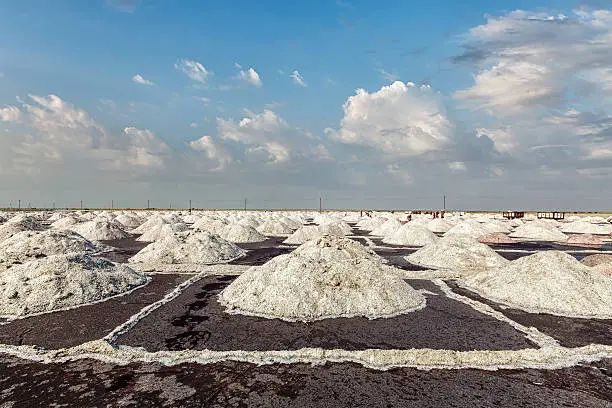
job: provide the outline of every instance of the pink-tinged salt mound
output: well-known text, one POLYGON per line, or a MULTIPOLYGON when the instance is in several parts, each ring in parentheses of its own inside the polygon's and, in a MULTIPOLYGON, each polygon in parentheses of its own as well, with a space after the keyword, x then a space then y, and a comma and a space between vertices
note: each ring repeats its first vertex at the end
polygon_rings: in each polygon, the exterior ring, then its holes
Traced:
POLYGON ((602 246, 605 242, 602 237, 589 234, 577 234, 575 235, 571 235, 566 242, 567 245, 575 246, 592 247, 598 248, 602 246))
POLYGON ((517 241, 507 236, 506 234, 497 232, 499 233, 493 233, 485 235, 479 238, 478 242, 485 244, 510 244, 517 243, 517 241))
POLYGON ((594 267, 598 265, 605 264, 612 264, 612 255, 604 254, 595 254, 584 257, 580 262, 587 266, 594 267))
POLYGON ((601 264, 594 267, 593 268, 595 271, 605 276, 612 278, 612 264, 601 264))

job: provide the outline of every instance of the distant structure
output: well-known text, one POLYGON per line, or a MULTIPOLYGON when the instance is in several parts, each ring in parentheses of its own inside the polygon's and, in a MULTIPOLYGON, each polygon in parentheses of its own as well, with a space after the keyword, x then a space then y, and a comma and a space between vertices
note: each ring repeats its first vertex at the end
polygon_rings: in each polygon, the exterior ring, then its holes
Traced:
POLYGON ((524 216, 524 212, 514 211, 507 211, 502 213, 503 217, 507 219, 512 219, 523 218, 524 216))
POLYGON ((565 218, 565 213, 563 212, 538 212, 537 214, 537 218, 540 219, 546 219, 561 220, 565 218))

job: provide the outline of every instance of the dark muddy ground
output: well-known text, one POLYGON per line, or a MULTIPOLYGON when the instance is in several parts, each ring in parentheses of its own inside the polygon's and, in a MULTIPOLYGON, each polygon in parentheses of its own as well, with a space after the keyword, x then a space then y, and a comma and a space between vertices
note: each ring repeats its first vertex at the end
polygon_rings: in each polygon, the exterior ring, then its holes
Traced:
POLYGON ((120 263, 126 263, 128 259, 137 254, 143 248, 150 244, 149 242, 141 242, 135 240, 141 235, 134 235, 128 238, 117 240, 109 240, 101 241, 102 243, 115 248, 115 250, 111 252, 103 254, 103 257, 113 262, 120 263))
POLYGON ((85 342, 102 338, 139 311, 146 306, 159 300, 181 283, 191 276, 185 275, 154 275, 152 281, 147 285, 125 296, 114 298, 106 301, 69 310, 51 313, 18 320, 0 326, 0 343, 4 344, 27 345, 35 345, 50 349, 54 349, 75 346, 85 342))
POLYGON ((527 327, 534 327, 559 341, 562 346, 571 347, 579 347, 594 343, 601 344, 612 345, 612 320, 598 319, 585 319, 564 317, 547 314, 543 314, 529 313, 521 310, 509 308, 503 308, 498 304, 482 297, 477 294, 459 286, 453 281, 447 281, 447 284, 451 287, 453 291, 464 296, 477 300, 490 306, 501 312, 509 318, 527 327))
POLYGON ((47 365, 0 355, 0 373, 12 373, 0 377, 0 402, 9 407, 40 407, 44 406, 101 407, 131 406, 136 407, 401 407, 443 408, 448 407, 525 407, 542 408, 575 407, 610 407, 612 403, 612 361, 608 360, 561 370, 502 370, 498 371, 462 370, 439 370, 423 371, 407 368, 378 371, 367 369, 359 365, 347 363, 332 363, 321 366, 313 366, 304 364, 259 366, 231 361, 206 365, 187 364, 171 367, 154 364, 133 363, 124 367, 90 360, 47 365))
POLYGON ((217 294, 236 277, 208 277, 193 285, 172 302, 161 307, 142 320, 133 328, 117 340, 117 344, 143 347, 149 351, 195 349, 230 350, 273 350, 298 349, 306 347, 339 348, 354 350, 373 348, 385 349, 406 348, 430 348, 460 350, 489 349, 493 350, 529 348, 534 346, 520 333, 507 324, 478 312, 466 305, 444 296, 435 285, 428 281, 408 281, 417 289, 426 289, 434 293, 427 295, 427 307, 421 310, 392 318, 371 320, 360 318, 327 319, 311 323, 291 322, 240 315, 228 315, 217 301, 217 294))

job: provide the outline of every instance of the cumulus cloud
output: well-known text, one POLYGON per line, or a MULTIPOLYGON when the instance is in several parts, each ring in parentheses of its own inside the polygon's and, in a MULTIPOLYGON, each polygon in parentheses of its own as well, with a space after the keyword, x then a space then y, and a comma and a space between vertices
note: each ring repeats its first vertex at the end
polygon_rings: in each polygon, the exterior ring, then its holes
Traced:
POLYGON ((262 87, 263 84, 261 79, 259 75, 253 68, 249 68, 248 70, 244 70, 240 69, 240 70, 236 77, 240 80, 257 87, 262 87))
POLYGON ((206 84, 209 76, 212 74, 199 62, 191 60, 183 59, 174 64, 174 68, 186 74, 190 79, 194 81, 202 84, 206 84))
POLYGON ((296 84, 297 84, 303 87, 307 87, 308 86, 306 82, 304 80, 301 74, 296 70, 294 70, 290 75, 290 76, 296 84))
POLYGON ((453 136, 454 126, 444 113, 444 106, 429 86, 417 86, 412 83, 395 82, 372 93, 360 89, 343 104, 344 116, 338 130, 326 129, 326 134, 334 140, 347 144, 366 146, 381 151, 390 156, 414 156, 441 149, 450 142, 453 136))
POLYGON ((126 159, 129 164, 149 168, 164 168, 164 156, 169 153, 169 147, 162 141, 149 129, 140 129, 133 127, 128 127, 124 129, 124 133, 128 140, 127 154, 126 159))
POLYGON ((234 161, 231 155, 224 146, 218 143, 210 136, 204 136, 197 140, 190 142, 189 145, 193 150, 204 152, 208 159, 217 163, 217 167, 211 170, 214 171, 219 171, 223 170, 234 161))
POLYGON ((139 84, 148 85, 150 86, 155 85, 152 81, 148 80, 147 80, 142 76, 139 74, 137 74, 132 77, 132 81, 139 84))
POLYGON ((19 108, 15 106, 8 106, 4 108, 0 108, 0 121, 7 122, 15 122, 19 120, 21 116, 21 112, 19 108))

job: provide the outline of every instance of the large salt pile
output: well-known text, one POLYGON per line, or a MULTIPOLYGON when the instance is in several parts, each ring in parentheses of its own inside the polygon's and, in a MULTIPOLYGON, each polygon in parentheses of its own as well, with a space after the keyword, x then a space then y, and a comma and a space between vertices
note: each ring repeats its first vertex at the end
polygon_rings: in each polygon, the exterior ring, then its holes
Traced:
POLYGON ((446 236, 459 234, 462 235, 466 235, 476 239, 493 232, 484 225, 474 220, 467 220, 461 222, 450 229, 443 235, 446 236))
POLYGON ((6 223, 18 224, 22 226, 28 230, 42 230, 45 228, 38 219, 32 216, 25 214, 19 214, 9 219, 6 223))
POLYGON ((342 236, 349 235, 352 231, 349 225, 343 222, 336 222, 334 223, 327 223, 319 225, 318 229, 321 235, 333 235, 342 236))
POLYGON ((371 235, 384 237, 389 235, 396 231, 402 227, 402 223, 395 218, 391 218, 387 220, 387 221, 370 232, 371 235))
POLYGON ((218 218, 208 217, 203 217, 192 226, 194 231, 202 232, 206 232, 214 234, 218 234, 222 232, 224 228, 228 225, 227 221, 218 218))
POLYGON ((4 240, 9 238, 17 233, 24 231, 28 231, 29 229, 19 223, 13 223, 7 222, 0 225, 0 242, 4 240))
POLYGON ((130 214, 121 214, 115 218, 115 221, 120 223, 122 225, 127 229, 134 229, 138 227, 143 223, 141 219, 138 217, 134 215, 130 214))
POLYGON ((185 264, 187 268, 193 267, 196 271, 198 265, 203 265, 225 263, 245 256, 246 252, 233 243, 227 241, 216 235, 203 232, 193 232, 189 231, 176 233, 162 240, 151 243, 128 261, 142 266, 148 270, 167 270, 169 265, 185 264))
POLYGON ((27 262, 34 259, 54 255, 73 253, 96 253, 109 249, 103 245, 93 243, 76 233, 71 231, 60 231, 48 230, 46 231, 26 231, 20 232, 7 239, 0 242, 0 269, 7 268, 14 264, 27 262))
POLYGON ((491 300, 534 313, 548 313, 573 317, 587 317, 612 318, 612 280, 582 264, 570 255, 559 251, 543 251, 535 254, 515 260, 502 267, 479 272, 464 278, 461 283, 470 289, 491 300))
POLYGON ((219 234, 222 238, 230 242, 237 243, 251 243, 262 242, 266 240, 267 238, 256 230, 255 228, 245 225, 235 223, 226 226, 219 234))
POLYGON ((552 227, 547 227, 532 221, 516 228, 509 236, 513 238, 530 241, 550 241, 563 242, 567 240, 568 236, 563 233, 556 228, 552 227))
POLYGON ((491 233, 483 236, 478 239, 478 241, 484 244, 490 244, 494 245, 501 244, 512 244, 517 243, 517 241, 505 234, 500 232, 494 232, 496 233, 491 233))
POLYGON ((387 219, 380 217, 364 217, 357 223, 357 227, 362 230, 371 231, 375 229, 383 224, 387 221, 387 219))
POLYGON ((469 236, 457 234, 452 234, 442 238, 436 242, 428 245, 420 249, 406 257, 409 262, 427 267, 448 269, 452 269, 461 272, 471 272, 476 270, 504 266, 508 261, 499 255, 488 246, 477 241, 469 236))
POLYGON ((455 225, 451 222, 446 219, 439 218, 429 220, 425 225, 429 230, 435 233, 445 233, 451 229, 455 225))
POLYGON ((303 245, 290 254, 278 256, 260 267, 248 269, 218 295, 220 303, 227 307, 227 312, 293 321, 313 321, 328 318, 363 316, 371 319, 389 317, 417 310, 425 306, 425 298, 397 276, 392 267, 384 265, 378 257, 356 242, 342 237, 324 236, 303 245))
POLYGON ((411 223, 407 223, 388 235, 384 237, 383 242, 388 244, 414 246, 424 246, 438 241, 439 239, 435 234, 425 227, 417 225, 411 225, 411 223))
POLYGON ((163 224, 157 224, 149 228, 149 229, 136 239, 136 241, 145 242, 151 242, 158 241, 172 235, 176 232, 182 232, 188 230, 187 224, 181 223, 165 223, 163 224))
POLYGON ((308 241, 322 236, 322 234, 317 226, 302 226, 286 239, 283 243, 293 245, 299 245, 303 244, 308 241))
POLYGON ((293 228, 290 226, 279 220, 279 221, 268 220, 265 221, 257 227, 257 231, 262 234, 266 236, 287 236, 293 234, 293 228))
POLYGON ((118 223, 98 219, 90 221, 70 227, 72 231, 76 232, 89 240, 115 240, 127 238, 131 236, 121 228, 118 223))
POLYGON ((59 230, 68 229, 75 225, 79 224, 82 221, 77 216, 73 215, 69 215, 67 216, 59 219, 51 223, 50 226, 53 229, 59 230))
POLYGON ((612 225, 601 225, 593 224, 588 222, 580 221, 575 222, 571 222, 566 224, 561 227, 561 231, 565 233, 582 234, 605 235, 612 233, 612 225))
POLYGON ((0 315, 7 316, 19 316, 62 309, 102 300, 106 298, 126 292, 147 282, 147 278, 124 265, 116 265, 106 260, 96 259, 84 254, 69 254, 67 255, 54 255, 19 265, 15 265, 0 275, 0 315))

